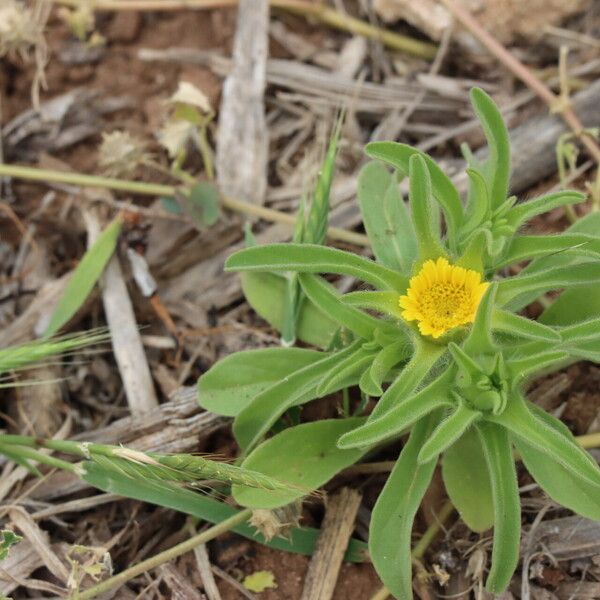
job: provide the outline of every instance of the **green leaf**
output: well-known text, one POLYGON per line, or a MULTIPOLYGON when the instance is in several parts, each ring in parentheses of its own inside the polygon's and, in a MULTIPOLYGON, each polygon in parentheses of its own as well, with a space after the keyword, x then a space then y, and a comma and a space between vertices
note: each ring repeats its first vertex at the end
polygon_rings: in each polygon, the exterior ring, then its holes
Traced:
MULTIPOLYGON (((85 474, 81 477, 91 485, 105 492, 115 493, 130 498, 172 509, 212 523, 220 523, 240 511, 231 506, 196 492, 174 486, 165 486, 150 480, 135 480, 125 475, 120 475, 112 471, 108 472, 96 464, 85 461, 85 474)), ((268 542, 248 524, 244 523, 231 528, 233 532, 274 549, 312 556, 320 531, 312 528, 292 528, 288 538, 277 537, 268 542)), ((366 544, 356 539, 351 539, 344 559, 353 562, 363 562, 366 557, 366 544)))
MULTIPOLYGON (((539 320, 548 324, 566 325, 595 316, 600 316, 600 297, 597 286, 590 285, 564 291, 559 298, 542 315, 539 320), (546 319, 546 312, 555 314, 552 323, 546 319)), ((590 258, 570 253, 561 253, 535 259, 531 262, 521 271, 521 275, 528 275, 540 272, 552 267, 572 265, 587 262, 590 258)), ((600 212, 592 212, 581 218, 567 229, 566 234, 583 234, 597 236, 600 229, 600 212)), ((534 292, 519 297, 510 303, 511 309, 517 311, 537 299, 538 294, 534 292)))
POLYGON ((491 566, 486 583, 486 588, 489 592, 498 594, 503 592, 510 582, 518 563, 519 557, 521 523, 520 518, 520 502, 516 472, 510 443, 506 431, 500 427, 487 423, 480 423, 476 427, 483 449, 489 472, 492 488, 494 507, 494 535, 491 566))
POLYGON ((522 337, 527 339, 560 342, 561 336, 556 330, 534 320, 526 318, 505 310, 496 308, 493 312, 492 319, 492 328, 518 337, 522 337))
POLYGON ((489 156, 483 167, 487 176, 492 207, 497 208, 506 200, 508 193, 511 165, 509 136, 506 126, 498 108, 488 94, 479 88, 473 88, 470 93, 470 98, 476 114, 481 123, 489 147, 489 156))
POLYGON ((526 275, 520 274, 514 277, 505 279, 498 282, 498 288, 497 305, 505 306, 520 295, 535 292, 539 294, 552 290, 573 286, 584 285, 600 281, 600 261, 572 265, 551 267, 546 270, 526 275))
POLYGON ((357 462, 367 450, 339 450, 336 445, 337 438, 365 421, 361 418, 349 418, 345 419, 330 419, 306 423, 286 429, 259 445, 244 461, 242 466, 268 475, 275 474, 279 480, 292 486, 292 490, 288 492, 263 490, 236 485, 232 489, 235 500, 243 506, 254 508, 274 508, 288 504, 323 485, 343 469, 357 462))
POLYGON ((393 408, 380 417, 369 421, 363 425, 344 435, 338 441, 338 447, 343 449, 370 446, 397 437, 405 431, 416 422, 435 410, 447 405, 453 405, 455 401, 447 395, 451 377, 448 371, 433 382, 415 394, 402 400, 393 408))
POLYGON ((426 154, 410 146, 393 142, 371 142, 365 148, 365 152, 369 157, 381 160, 395 167, 404 175, 408 175, 410 170, 409 163, 413 156, 420 156, 425 162, 430 176, 432 193, 444 212, 451 248, 456 242, 456 234, 461 224, 463 211, 459 194, 451 180, 434 161, 426 154))
POLYGON ((74 271, 51 317, 48 325, 44 333, 44 337, 50 337, 60 330, 75 314, 86 300, 102 274, 108 262, 114 253, 122 226, 122 219, 117 216, 98 237, 94 243, 86 252, 74 271))
POLYGON ((409 439, 377 500, 372 514, 369 537, 369 550, 373 564, 379 576, 392 595, 403 600, 410 600, 412 596, 412 575, 411 544, 412 530, 414 518, 431 480, 436 465, 435 461, 420 465, 417 461, 417 457, 423 444, 432 430, 435 422, 435 415, 419 422, 413 429, 409 439))
POLYGON ((364 339, 368 340, 372 338, 376 329, 385 327, 386 323, 371 316, 357 309, 345 304, 341 301, 341 294, 330 284, 320 277, 307 273, 300 273, 298 278, 304 292, 311 302, 324 313, 333 318, 340 324, 364 339))
POLYGON ((464 405, 460 405, 459 407, 441 422, 433 432, 419 453, 418 461, 421 465, 435 459, 467 431, 473 423, 481 417, 481 412, 473 410, 464 405))
POLYGON ((0 530, 0 561, 4 560, 8 557, 10 549, 12 546, 20 542, 23 538, 10 530, 0 530))
POLYGON ((582 202, 586 199, 585 195, 579 192, 571 190, 564 190, 555 192, 524 202, 518 204, 511 208, 507 214, 507 220, 509 225, 516 230, 529 220, 536 216, 550 211, 561 206, 570 205, 582 202))
POLYGON ((332 370, 323 377, 317 386, 316 393, 318 397, 322 397, 331 393, 344 387, 343 381, 352 380, 360 380, 363 374, 370 366, 374 358, 374 352, 361 347, 343 361, 337 365, 336 369, 332 370))
POLYGON ((247 248, 236 252, 229 257, 225 264, 225 271, 292 271, 308 273, 334 273, 356 277, 376 287, 404 292, 408 284, 407 278, 394 271, 367 259, 354 254, 328 247, 308 244, 273 244, 247 248))
POLYGON ((412 357, 409 362, 402 370, 398 376, 388 388, 378 401, 368 420, 374 420, 385 414, 403 400, 411 396, 416 388, 421 384, 432 368, 435 364, 446 351, 443 346, 431 344, 421 341, 417 341, 412 357))
MULTIPOLYGON (((513 441, 528 471, 547 494, 559 504, 566 507, 582 516, 595 520, 600 520, 600 497, 596 486, 590 485, 580 478, 574 476, 568 469, 557 463, 545 453, 541 452, 528 444, 522 439, 515 437, 513 441)), ((549 414, 539 407, 531 403, 527 406, 541 421, 561 434, 570 438, 576 443, 567 427, 560 421, 549 414)))
POLYGON ((472 191, 471 197, 473 198, 470 213, 460 230, 461 237, 465 238, 474 230, 484 222, 491 212, 491 207, 490 192, 486 181, 482 174, 477 170, 469 167, 466 172, 470 182, 472 191))
POLYGON ((600 494, 600 470, 594 460, 571 439, 535 416, 527 407, 523 398, 517 394, 513 394, 509 400, 505 411, 499 415, 489 415, 488 419, 504 427, 514 436, 547 455, 563 467, 569 470, 575 476, 596 487, 600 494))
POLYGON ((467 338, 464 343, 464 351, 472 355, 483 354, 495 351, 496 347, 492 337, 492 325, 494 310, 498 288, 498 284, 494 282, 490 284, 482 298, 478 307, 474 322, 467 338))
MULTIPOLYGON (((282 330, 284 318, 284 309, 285 295, 287 291, 287 280, 283 277, 271 273, 251 272, 246 272, 241 274, 242 289, 247 301, 257 313, 278 331, 282 330)), ((322 348, 328 348, 339 328, 337 323, 317 308, 305 297, 300 303, 299 313, 296 325, 296 338, 304 342, 322 348)))
POLYGON ((198 229, 202 230, 214 224, 218 221, 220 214, 220 202, 219 193, 215 185, 209 182, 198 182, 190 189, 188 194, 181 194, 184 212, 190 216, 198 229))
POLYGON ((197 387, 199 404, 204 409, 225 416, 235 416, 250 403, 253 398, 274 384, 295 372, 324 358, 324 354, 316 351, 294 348, 264 348, 237 352, 226 357, 217 363, 199 378, 197 387))
MULTIPOLYGON (((596 317, 600 317, 600 288, 596 285, 591 285, 565 290, 542 314, 539 320, 550 325, 569 325, 596 317)), ((592 212, 579 220, 568 229, 568 233, 579 234, 584 234, 595 236, 598 240, 600 229, 600 212, 592 212)), ((555 259, 563 257, 551 257, 555 259)))
POLYGON ((419 264, 429 259, 434 259, 447 255, 440 241, 439 233, 434 226, 435 221, 432 216, 434 210, 431 199, 431 181, 428 169, 424 159, 420 155, 416 154, 410 158, 409 167, 409 197, 413 224, 417 239, 419 264))
POLYGON ((559 235, 542 235, 534 236, 522 235, 514 238, 507 253, 499 262, 494 265, 495 269, 503 268, 511 264, 543 256, 566 252, 578 254, 582 256, 597 256, 600 252, 600 238, 584 234, 561 234, 559 235))
POLYGON ((474 428, 467 431, 451 446, 444 453, 442 461, 442 472, 445 488, 451 501, 457 509, 464 522, 471 530, 480 533, 489 529, 494 524, 494 509, 491 484, 483 449, 477 433, 474 428))
POLYGON ((341 296, 341 300, 344 304, 361 308, 371 309, 392 317, 398 320, 402 320, 402 310, 399 304, 400 295, 396 292, 388 291, 358 291, 345 294, 341 296))
MULTIPOLYGON (((406 342, 402 340, 397 342, 387 345, 376 355, 368 372, 368 377, 374 388, 369 395, 381 395, 383 391, 381 386, 392 369, 401 362, 409 358, 412 353, 412 347, 406 342)), ((369 393, 366 389, 362 391, 369 393)))
MULTIPOLYGON (((267 389, 254 398, 237 416, 233 425, 234 434, 241 448, 248 452, 257 445, 280 417, 292 406, 306 402, 316 398, 316 388, 319 382, 330 370, 334 370, 360 347, 361 342, 355 342, 345 349, 331 355, 327 355, 321 360, 308 366, 298 370, 267 389)), ((351 383, 345 382, 344 388, 351 383)))
POLYGON ((416 257, 417 247, 415 232, 407 209, 398 188, 395 178, 384 165, 375 160, 366 164, 359 173, 357 192, 357 198, 360 207, 364 225, 374 253, 378 261, 389 268, 408 274, 416 257))
POLYGON ((519 358, 515 357, 510 362, 508 368, 511 374, 514 388, 518 388, 530 378, 537 374, 541 374, 551 369, 556 370, 556 366, 561 364, 568 359, 570 353, 566 350, 548 350, 548 351, 533 354, 519 358))

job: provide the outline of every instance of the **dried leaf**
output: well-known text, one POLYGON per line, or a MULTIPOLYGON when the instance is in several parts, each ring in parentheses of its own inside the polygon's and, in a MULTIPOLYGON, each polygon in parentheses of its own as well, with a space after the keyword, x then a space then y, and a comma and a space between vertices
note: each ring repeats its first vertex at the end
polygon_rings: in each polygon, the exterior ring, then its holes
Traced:
POLYGON ((197 107, 203 112, 208 114, 212 112, 212 108, 207 97, 199 88, 188 82, 180 80, 178 88, 175 93, 171 96, 170 101, 174 103, 178 103, 185 104, 197 107))

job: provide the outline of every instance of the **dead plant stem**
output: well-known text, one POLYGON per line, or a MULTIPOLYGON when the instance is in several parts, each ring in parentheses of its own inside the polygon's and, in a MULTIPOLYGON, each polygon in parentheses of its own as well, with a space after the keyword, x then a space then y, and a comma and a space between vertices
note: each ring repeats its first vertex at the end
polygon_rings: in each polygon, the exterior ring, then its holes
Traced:
MULTIPOLYGON (((84 187, 97 187, 143 195, 158 196, 174 196, 178 188, 176 186, 126 180, 93 175, 42 169, 34 167, 0 164, 0 176, 3 176, 48 183, 61 183, 84 187)), ((295 215, 285 213, 269 208, 252 204, 235 198, 221 196, 221 202, 224 207, 237 212, 261 218, 267 221, 289 225, 292 230, 295 225, 296 220, 295 215)), ((368 239, 365 235, 335 227, 330 227, 327 234, 330 239, 366 247, 370 246, 368 239)))
POLYGON ((534 75, 529 68, 520 61, 489 33, 479 23, 457 0, 439 0, 487 49, 517 77, 521 80, 547 104, 551 111, 559 114, 581 141, 595 161, 600 165, 600 147, 591 136, 586 134, 583 125, 569 102, 553 93, 550 88, 534 75))
MULTIPOLYGON (((379 41, 391 49, 405 52, 426 59, 433 59, 436 53, 436 45, 402 35, 366 22, 355 17, 350 16, 323 4, 304 0, 270 0, 271 7, 300 15, 308 19, 314 19, 336 29, 363 36, 369 39, 379 41)), ((140 11, 167 11, 190 10, 204 10, 237 6, 239 0, 98 0, 92 4, 95 11, 121 11, 125 10, 140 11)), ((81 0, 56 0, 60 4, 77 7, 81 4, 81 0)))
POLYGON ((199 545, 207 542, 230 530, 237 525, 244 522, 252 516, 252 509, 244 509, 225 520, 177 545, 141 562, 102 582, 80 593, 74 595, 73 600, 89 600, 114 588, 122 585, 133 578, 170 561, 192 550, 199 545))

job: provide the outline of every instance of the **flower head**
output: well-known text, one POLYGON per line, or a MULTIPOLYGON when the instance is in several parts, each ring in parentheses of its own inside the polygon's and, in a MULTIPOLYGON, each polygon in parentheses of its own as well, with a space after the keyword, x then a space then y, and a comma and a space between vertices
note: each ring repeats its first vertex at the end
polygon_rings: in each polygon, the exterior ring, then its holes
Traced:
POLYGON ((481 274, 475 271, 452 265, 445 258, 439 257, 437 261, 427 260, 417 275, 411 278, 406 295, 400 296, 399 305, 403 309, 402 316, 409 321, 417 321, 420 333, 437 338, 455 327, 473 322, 479 304, 489 284, 481 281, 481 274))

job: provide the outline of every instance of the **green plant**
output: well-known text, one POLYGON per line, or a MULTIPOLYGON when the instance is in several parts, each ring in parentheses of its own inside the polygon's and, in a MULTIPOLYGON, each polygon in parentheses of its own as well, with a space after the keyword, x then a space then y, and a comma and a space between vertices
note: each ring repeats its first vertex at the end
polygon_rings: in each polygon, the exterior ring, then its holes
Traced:
MULTIPOLYGON (((314 489, 379 446, 411 433, 374 508, 370 529, 369 550, 376 569, 391 593, 404 600, 412 598, 410 545, 413 520, 440 456, 447 493, 468 526, 479 532, 494 526, 492 562, 486 585, 491 593, 505 590, 518 563, 520 531, 520 505, 512 447, 517 449, 527 469, 552 498, 581 515, 600 520, 600 469, 561 422, 527 401, 522 390, 531 378, 582 359, 600 361, 600 259, 599 215, 591 214, 560 235, 531 235, 520 232, 530 219, 554 208, 582 202, 586 197, 576 191, 564 191, 521 202, 509 196, 510 154, 508 135, 497 107, 481 89, 473 89, 470 97, 489 144, 488 159, 479 163, 465 147, 469 191, 464 203, 451 181, 430 157, 407 145, 386 142, 369 144, 365 150, 372 159, 359 173, 358 198, 376 261, 328 247, 294 243, 251 247, 231 255, 225 269, 245 273, 297 273, 297 281, 310 303, 339 327, 334 342, 326 351, 280 348, 244 351, 225 358, 198 380, 199 404, 210 410, 234 417, 233 430, 247 468, 282 478, 291 485, 314 489), (280 430, 287 411, 350 386, 358 386, 363 394, 380 398, 371 414, 304 423, 280 430), (376 289, 340 294, 321 274, 351 275, 376 289), (551 290, 566 290, 536 321, 521 315, 519 311, 551 290), (399 193, 398 179, 409 177, 409 207, 399 193), (579 288, 589 291, 585 308, 572 301, 579 288), (509 266, 528 261, 517 275, 507 276, 509 266), (279 432, 266 438, 277 424, 279 432)), ((294 489, 278 495, 234 484, 233 495, 242 506, 274 508, 297 499, 301 493, 294 489)))

